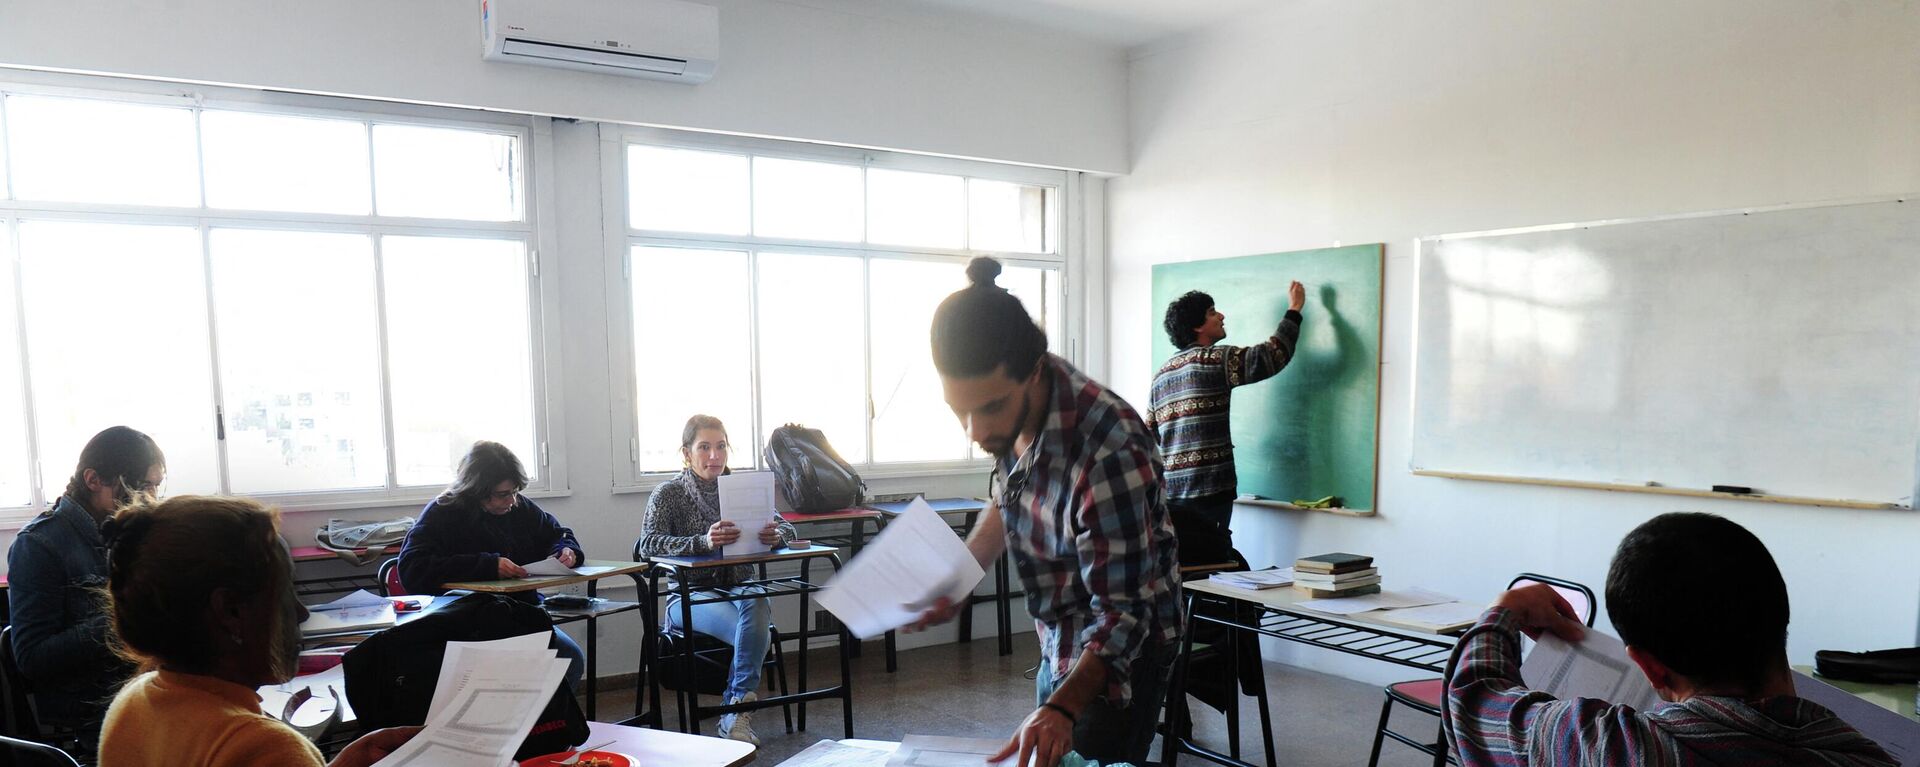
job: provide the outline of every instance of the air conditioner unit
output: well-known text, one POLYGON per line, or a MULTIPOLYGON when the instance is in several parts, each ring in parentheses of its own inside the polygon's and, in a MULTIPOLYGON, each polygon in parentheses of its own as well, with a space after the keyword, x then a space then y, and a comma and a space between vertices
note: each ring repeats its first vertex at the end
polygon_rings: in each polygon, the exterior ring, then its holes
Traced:
POLYGON ((677 0, 482 0, 484 59, 558 67, 695 84, 708 80, 716 68, 719 44, 717 7, 677 0))

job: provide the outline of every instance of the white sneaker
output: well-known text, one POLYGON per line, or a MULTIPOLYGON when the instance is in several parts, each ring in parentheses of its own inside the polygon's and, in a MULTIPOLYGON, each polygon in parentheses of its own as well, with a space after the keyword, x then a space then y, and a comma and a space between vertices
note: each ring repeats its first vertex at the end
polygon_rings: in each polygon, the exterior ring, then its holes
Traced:
MULTIPOLYGON (((742 741, 757 746, 761 743, 751 727, 752 711, 745 711, 737 713, 730 713, 722 716, 715 733, 720 737, 742 741)), ((729 705, 740 703, 751 703, 758 700, 756 692, 749 692, 740 698, 729 701, 729 705)))

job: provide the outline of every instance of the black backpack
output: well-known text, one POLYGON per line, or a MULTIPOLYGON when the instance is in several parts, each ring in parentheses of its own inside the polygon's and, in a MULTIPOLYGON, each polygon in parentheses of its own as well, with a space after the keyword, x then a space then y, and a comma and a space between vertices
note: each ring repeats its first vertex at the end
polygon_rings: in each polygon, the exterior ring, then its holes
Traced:
POLYGON ((829 444, 821 431, 794 424, 788 424, 773 430, 764 452, 768 468, 777 476, 781 491, 794 511, 804 513, 828 512, 860 505, 865 499, 865 486, 858 474, 829 444))
MULTIPOLYGON (((488 641, 553 629, 545 610, 528 602, 494 594, 469 594, 407 623, 376 633, 347 652, 343 661, 348 701, 361 724, 368 729, 424 724, 448 641, 488 641)), ((589 726, 568 682, 563 681, 516 754, 516 760, 563 751, 589 738, 589 726)))

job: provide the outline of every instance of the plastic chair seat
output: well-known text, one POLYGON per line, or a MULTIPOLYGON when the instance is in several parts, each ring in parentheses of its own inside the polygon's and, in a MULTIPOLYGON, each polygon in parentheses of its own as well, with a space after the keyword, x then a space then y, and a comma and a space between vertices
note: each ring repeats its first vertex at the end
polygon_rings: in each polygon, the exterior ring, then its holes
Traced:
POLYGON ((1386 687, 1386 694, 1400 704, 1415 708, 1437 716, 1441 713, 1442 699, 1445 693, 1444 680, 1436 678, 1395 683, 1386 687))

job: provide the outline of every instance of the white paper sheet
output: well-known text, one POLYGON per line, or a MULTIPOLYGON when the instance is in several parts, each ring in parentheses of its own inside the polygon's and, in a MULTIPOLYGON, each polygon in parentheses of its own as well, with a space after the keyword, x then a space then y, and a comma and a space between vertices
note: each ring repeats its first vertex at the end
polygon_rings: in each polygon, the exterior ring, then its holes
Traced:
POLYGON ((775 767, 886 767, 892 752, 847 745, 823 739, 783 761, 775 767))
POLYGON ((550 557, 544 560, 523 566, 530 577, 577 575, 578 571, 561 563, 556 557, 550 557))
POLYGON ((741 472, 721 476, 718 481, 721 521, 732 521, 740 530, 738 541, 723 547, 722 556, 737 556, 767 552, 771 547, 760 541, 759 534, 773 518, 776 506, 775 475, 771 472, 741 472))
POLYGON ((541 631, 498 640, 471 642, 447 641, 442 664, 442 672, 438 678, 433 696, 430 700, 429 719, 444 708, 461 677, 459 673, 447 673, 453 670, 462 670, 475 663, 497 658, 483 654, 487 652, 509 652, 538 653, 550 649, 550 631, 541 631), (480 653, 469 657, 468 653, 480 653))
POLYGON ((434 702, 426 719, 426 728, 402 747, 376 763, 376 767, 464 767, 468 765, 510 765, 513 754, 554 695, 570 664, 542 642, 538 650, 524 647, 545 634, 536 633, 497 642, 451 645, 443 662, 434 702))
POLYGON ((358 589, 353 592, 326 603, 312 607, 309 610, 332 609, 377 606, 389 604, 391 600, 372 593, 364 589, 358 589))
POLYGON ((1535 647, 1522 663, 1521 674, 1528 688, 1546 692, 1560 699, 1590 698, 1645 711, 1663 702, 1637 665, 1627 656, 1624 644, 1617 637, 1589 628, 1580 643, 1572 644, 1544 632, 1536 641, 1535 647))
POLYGON ((815 600, 863 640, 913 622, 942 595, 957 602, 968 597, 985 573, 966 546, 923 498, 916 498, 903 513, 897 516, 838 573, 831 578, 815 600))
POLYGON ((1006 740, 917 735, 906 735, 886 765, 890 767, 1001 767, 1013 764, 1018 755, 996 762, 987 762, 985 758, 999 752, 1006 740))
POLYGON ((1259 590, 1289 585, 1294 582, 1294 568, 1288 567, 1249 571, 1217 572, 1210 575, 1208 580, 1225 586, 1253 590, 1259 590))
POLYGON ((1374 617, 1387 622, 1427 630, 1437 630, 1475 621, 1487 610, 1485 604, 1455 601, 1383 611, 1374 617))
POLYGON ((299 625, 303 637, 381 629, 394 625, 397 619, 396 612, 391 600, 360 590, 325 604, 309 608, 309 617, 299 625))
POLYGON ((1351 615, 1376 610, 1385 610, 1423 606, 1455 601, 1455 597, 1418 588, 1401 590, 1384 590, 1378 593, 1352 597, 1302 600, 1294 606, 1337 615, 1351 615))
POLYGON ((1920 723, 1893 711, 1820 680, 1797 671, 1793 673, 1797 696, 1817 703, 1827 708, 1867 737, 1877 743, 1902 767, 1920 767, 1920 723))

